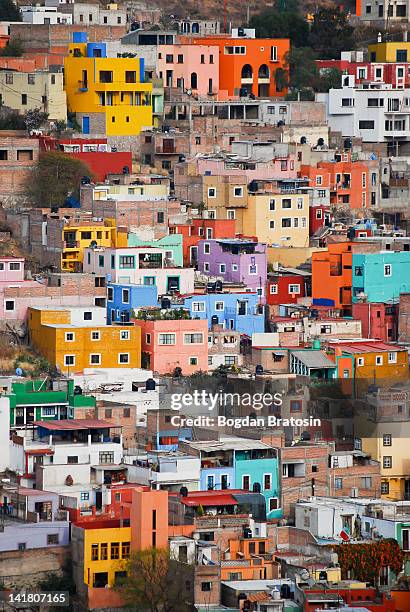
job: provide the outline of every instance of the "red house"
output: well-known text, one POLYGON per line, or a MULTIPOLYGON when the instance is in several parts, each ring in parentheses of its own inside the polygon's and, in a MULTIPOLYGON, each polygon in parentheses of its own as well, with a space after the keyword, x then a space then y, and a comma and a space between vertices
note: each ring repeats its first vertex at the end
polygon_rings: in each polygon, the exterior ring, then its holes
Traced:
MULTIPOLYGON (((410 75, 409 73, 410 63, 406 62, 376 63, 376 58, 370 54, 370 61, 363 61, 363 54, 360 55, 350 52, 350 59, 326 60, 316 60, 316 64, 320 72, 333 68, 340 70, 343 74, 343 78, 349 75, 355 79, 351 86, 372 82, 378 82, 392 85, 393 88, 399 88, 408 87, 410 83, 410 75)), ((348 57, 348 53, 342 54, 348 57)))
POLYGON ((380 340, 385 342, 396 341, 398 336, 398 304, 386 303, 370 303, 364 302, 362 303, 356 303, 352 305, 352 315, 353 319, 359 319, 362 323, 362 334, 364 338, 370 338, 380 340))
POLYGON ((330 206, 322 205, 317 205, 309 207, 309 230, 310 236, 315 236, 323 228, 328 225, 330 225, 331 213, 330 206))
POLYGON ((98 182, 104 182, 108 174, 119 174, 132 172, 132 155, 131 151, 121 152, 112 150, 108 144, 106 138, 92 139, 77 138, 69 139, 58 139, 48 136, 40 136, 40 149, 44 151, 59 151, 81 160, 89 167, 94 180, 98 182))
POLYGON ((171 224, 169 227, 169 234, 182 234, 183 238, 183 262, 185 267, 193 266, 197 263, 198 245, 199 241, 204 239, 227 238, 235 238, 235 220, 215 219, 206 219, 200 218, 198 219, 191 219, 188 223, 182 224, 171 224))
POLYGON ((310 275, 294 269, 283 269, 269 274, 267 285, 267 303, 270 305, 274 305, 296 303, 298 299, 306 296, 307 294, 306 280, 310 275))

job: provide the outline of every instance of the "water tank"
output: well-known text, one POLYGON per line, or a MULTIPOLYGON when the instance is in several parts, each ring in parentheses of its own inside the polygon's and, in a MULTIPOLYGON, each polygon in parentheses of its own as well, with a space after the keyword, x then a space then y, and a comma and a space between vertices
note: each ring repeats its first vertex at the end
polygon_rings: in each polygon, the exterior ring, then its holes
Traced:
POLYGON ((166 297, 163 297, 161 300, 161 309, 167 309, 171 308, 171 302, 170 298, 166 297))
POLYGON ((262 365, 261 364, 257 364, 259 365, 256 365, 255 370, 255 374, 259 375, 263 374, 263 372, 264 370, 262 365))
POLYGON ((312 344, 312 349, 315 350, 320 350, 321 346, 320 340, 319 339, 315 339, 312 344))
POLYGON ((152 378, 148 378, 145 383, 145 387, 147 391, 155 391, 156 387, 156 381, 152 378))
POLYGON ((271 592, 271 596, 273 600, 279 600, 281 598, 280 591, 275 587, 274 587, 271 592))
POLYGON ((188 495, 188 491, 187 487, 183 486, 180 489, 180 495, 183 497, 187 497, 188 495))

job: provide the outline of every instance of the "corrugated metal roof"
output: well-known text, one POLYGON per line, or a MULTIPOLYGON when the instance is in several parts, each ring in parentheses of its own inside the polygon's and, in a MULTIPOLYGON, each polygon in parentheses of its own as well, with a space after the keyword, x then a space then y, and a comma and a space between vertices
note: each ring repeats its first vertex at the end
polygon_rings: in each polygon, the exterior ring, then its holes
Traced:
POLYGON ((120 427, 107 421, 95 419, 68 419, 70 420, 35 421, 33 425, 52 431, 70 431, 79 430, 96 429, 120 427))
POLYGON ((292 356, 293 355, 307 367, 310 368, 335 368, 335 363, 328 358, 322 351, 316 350, 306 350, 304 351, 291 351, 292 356))

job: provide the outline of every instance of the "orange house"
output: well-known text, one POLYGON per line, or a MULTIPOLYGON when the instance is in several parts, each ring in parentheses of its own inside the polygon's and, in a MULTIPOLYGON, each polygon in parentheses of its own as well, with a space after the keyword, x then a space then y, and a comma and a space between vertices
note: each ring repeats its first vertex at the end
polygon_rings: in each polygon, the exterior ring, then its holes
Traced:
POLYGON ((318 163, 314 173, 316 186, 319 186, 320 176, 323 175, 323 181, 329 180, 330 194, 330 201, 331 205, 347 205, 352 209, 365 209, 376 205, 377 193, 379 181, 379 177, 377 165, 377 161, 371 162, 352 161, 347 154, 347 160, 332 162, 323 161, 318 163))
POLYGON ((257 97, 285 96, 288 88, 276 85, 276 80, 279 75, 274 76, 278 69, 288 74, 288 68, 286 56, 290 48, 290 39, 259 39, 242 37, 234 38, 224 35, 213 37, 191 37, 190 43, 200 45, 209 45, 219 47, 219 88, 221 96, 226 92, 227 97, 245 96, 251 93, 257 97))
POLYGON ((350 316, 352 308, 352 244, 348 242, 328 244, 328 250, 317 252, 312 254, 312 295, 313 303, 319 305, 327 305, 342 309, 344 316, 350 316))
POLYGON ((183 238, 183 262, 186 267, 197 264, 198 254, 198 244, 200 240, 218 238, 235 238, 235 220, 227 219, 192 219, 189 223, 179 224, 170 224, 169 230, 169 234, 182 234, 183 238))
POLYGON ((241 538, 229 540, 229 547, 225 554, 225 559, 221 563, 221 580, 261 580, 281 578, 280 565, 270 554, 270 550, 271 542, 269 538, 241 538))

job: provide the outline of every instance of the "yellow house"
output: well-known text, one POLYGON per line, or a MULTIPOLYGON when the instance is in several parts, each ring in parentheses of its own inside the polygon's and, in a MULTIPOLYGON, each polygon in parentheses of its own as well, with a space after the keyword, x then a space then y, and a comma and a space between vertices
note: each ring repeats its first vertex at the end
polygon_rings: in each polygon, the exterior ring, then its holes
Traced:
POLYGON ((105 308, 97 307, 80 307, 76 308, 52 307, 28 307, 28 325, 30 341, 33 347, 61 372, 68 374, 76 372, 81 372, 88 368, 139 368, 141 364, 141 332, 139 327, 132 326, 110 325, 105 324, 105 308))
POLYGON ((106 528, 102 527, 98 528, 83 529, 84 545, 84 583, 93 588, 104 588, 106 585, 113 586, 118 578, 123 575, 124 567, 126 560, 130 557, 131 537, 131 527, 118 527, 106 528))
POLYGON ((382 42, 369 45, 368 48, 369 60, 372 62, 388 63, 395 62, 406 62, 410 61, 410 42, 405 41, 393 42, 382 42))
POLYGON ((74 42, 69 45, 69 54, 64 63, 65 86, 68 110, 76 114, 76 118, 84 134, 104 134, 112 136, 138 135, 143 127, 153 127, 152 83, 145 82, 143 58, 107 58, 105 43, 88 43, 86 32, 78 32, 73 35, 74 42))
POLYGON ((247 234, 257 236, 260 242, 277 245, 281 247, 309 247, 309 195, 302 193, 280 193, 271 192, 263 193, 248 194, 248 206, 243 212, 243 224, 247 234))
POLYGON ((121 196, 127 195, 140 196, 145 196, 150 199, 153 198, 164 198, 169 196, 169 188, 167 184, 163 183, 148 183, 150 184, 136 185, 131 184, 117 185, 96 185, 93 190, 93 200, 121 199, 121 196))
POLYGON ((63 87, 63 74, 58 72, 42 71, 37 71, 32 73, 2 70, 0 72, 0 98, 4 106, 12 108, 20 113, 24 113, 30 109, 39 108, 48 115, 49 120, 54 121, 59 120, 66 121, 67 115, 66 94, 63 87))
POLYGON ((117 230, 114 220, 110 219, 106 219, 103 221, 92 221, 88 222, 81 220, 77 222, 72 220, 65 226, 62 232, 63 248, 61 259, 61 270, 65 272, 78 272, 82 271, 82 267, 84 255, 84 249, 91 246, 102 247, 122 247, 127 246, 127 231, 117 230))

